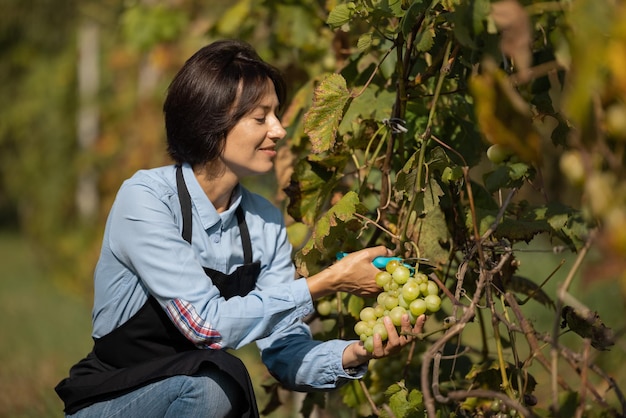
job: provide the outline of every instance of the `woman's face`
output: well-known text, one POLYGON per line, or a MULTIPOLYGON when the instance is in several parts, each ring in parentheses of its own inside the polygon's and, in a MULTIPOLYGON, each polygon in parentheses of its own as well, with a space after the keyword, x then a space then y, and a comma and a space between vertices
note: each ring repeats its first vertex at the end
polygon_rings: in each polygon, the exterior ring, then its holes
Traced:
POLYGON ((231 131, 227 135, 224 149, 220 159, 225 169, 236 175, 239 179, 246 176, 268 173, 273 168, 273 160, 276 155, 276 142, 285 136, 286 132, 276 114, 279 104, 272 82, 268 79, 266 93, 254 109, 238 121, 231 131))

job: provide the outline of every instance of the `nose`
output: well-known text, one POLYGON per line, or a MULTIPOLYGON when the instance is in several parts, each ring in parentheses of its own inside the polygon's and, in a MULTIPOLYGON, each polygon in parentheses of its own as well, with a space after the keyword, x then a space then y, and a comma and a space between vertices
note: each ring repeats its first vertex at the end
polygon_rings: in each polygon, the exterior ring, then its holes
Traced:
POLYGON ((271 121, 271 125, 267 135, 276 142, 282 139, 286 136, 286 131, 278 117, 274 116, 271 121))

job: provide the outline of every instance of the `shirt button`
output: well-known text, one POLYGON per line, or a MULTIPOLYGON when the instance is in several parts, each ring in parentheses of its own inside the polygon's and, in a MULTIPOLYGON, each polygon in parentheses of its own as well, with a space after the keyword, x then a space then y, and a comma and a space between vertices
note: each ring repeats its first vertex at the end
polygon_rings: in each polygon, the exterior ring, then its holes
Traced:
POLYGON ((215 234, 217 235, 214 235, 213 240, 214 243, 219 243, 220 239, 219 235, 215 234))

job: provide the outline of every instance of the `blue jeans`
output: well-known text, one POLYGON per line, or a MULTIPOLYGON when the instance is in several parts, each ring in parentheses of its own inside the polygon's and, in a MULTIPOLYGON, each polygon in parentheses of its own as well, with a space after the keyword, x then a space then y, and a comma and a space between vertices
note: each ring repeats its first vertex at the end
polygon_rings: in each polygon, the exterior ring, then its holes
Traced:
POLYGON ((155 418, 159 417, 168 418, 214 418, 237 417, 242 415, 237 409, 243 402, 242 390, 239 385, 228 375, 218 370, 209 370, 195 376, 176 376, 164 379, 148 385, 114 399, 97 403, 83 409, 72 415, 67 415, 68 418, 105 418, 109 417, 138 418, 155 418))

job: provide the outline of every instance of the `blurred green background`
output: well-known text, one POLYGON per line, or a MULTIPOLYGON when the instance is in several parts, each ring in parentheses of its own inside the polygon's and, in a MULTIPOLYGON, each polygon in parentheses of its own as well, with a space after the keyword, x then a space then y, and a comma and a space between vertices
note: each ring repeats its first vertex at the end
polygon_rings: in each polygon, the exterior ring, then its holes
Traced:
MULTIPOLYGON (((265 59, 284 71, 292 95, 334 61, 331 31, 325 27, 326 2, 310 0, 297 2, 245 0, 229 2, 218 0, 0 0, 0 219, 0 263, 3 269, 0 292, 0 417, 62 417, 62 405, 53 390, 71 366, 91 349, 91 327, 92 273, 98 256, 104 223, 113 198, 122 181, 138 169, 167 164, 161 108, 168 83, 185 60, 200 47, 218 38, 239 38, 249 41, 265 59)), ((240 352, 253 374, 261 408, 270 399, 261 385, 273 382, 258 359, 255 345, 240 352)), ((249 186, 281 205, 275 174, 254 180, 249 186)), ((293 416, 298 407, 298 395, 281 393, 285 405, 272 416, 293 416)))

